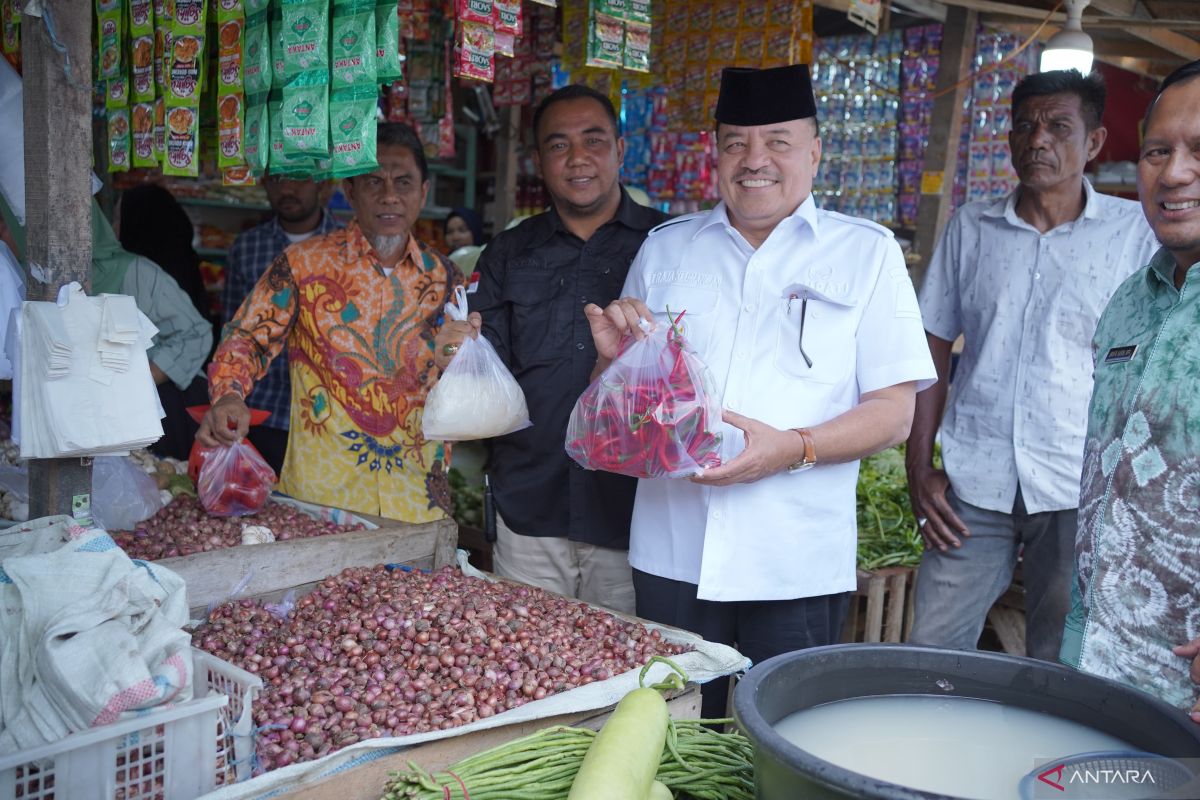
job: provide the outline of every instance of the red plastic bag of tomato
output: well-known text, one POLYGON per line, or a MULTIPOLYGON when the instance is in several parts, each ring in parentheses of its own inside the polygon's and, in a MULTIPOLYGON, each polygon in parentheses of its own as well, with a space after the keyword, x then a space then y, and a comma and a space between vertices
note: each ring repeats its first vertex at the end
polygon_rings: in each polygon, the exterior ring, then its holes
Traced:
POLYGON ((676 478, 693 476, 699 469, 719 466, 721 407, 709 370, 683 337, 679 324, 682 314, 672 324, 655 326, 641 341, 626 337, 615 360, 585 391, 572 410, 566 433, 566 450, 570 457, 586 469, 606 471, 641 478, 676 478))
MULTIPOLYGON (((200 470, 207 456, 219 449, 202 445, 195 440, 189 454, 188 465, 188 475, 194 481, 198 482, 200 470)), ((210 407, 208 405, 186 407, 187 413, 199 426, 210 407)), ((251 414, 250 423, 251 427, 262 424, 270 417, 271 412, 257 409, 250 409, 251 414)), ((246 443, 253 448, 253 444, 246 443)))
POLYGON ((255 513, 264 506, 276 482, 276 475, 256 449, 245 440, 241 440, 228 447, 217 448, 206 457, 200 470, 197 488, 199 499, 204 508, 210 515, 222 517, 243 516, 255 513))

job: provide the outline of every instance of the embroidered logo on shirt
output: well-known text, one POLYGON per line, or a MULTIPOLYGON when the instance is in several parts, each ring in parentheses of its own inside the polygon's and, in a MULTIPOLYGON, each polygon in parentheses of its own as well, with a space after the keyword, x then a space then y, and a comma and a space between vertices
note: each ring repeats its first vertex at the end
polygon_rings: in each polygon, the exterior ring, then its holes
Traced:
POLYGON ((1134 357, 1139 345, 1127 345, 1129 346, 1115 347, 1109 350, 1104 359, 1105 364, 1121 363, 1130 361, 1134 357))
POLYGON ((684 270, 669 270, 650 273, 647 280, 649 286, 666 285, 682 285, 720 289, 722 282, 721 276, 703 272, 684 270))

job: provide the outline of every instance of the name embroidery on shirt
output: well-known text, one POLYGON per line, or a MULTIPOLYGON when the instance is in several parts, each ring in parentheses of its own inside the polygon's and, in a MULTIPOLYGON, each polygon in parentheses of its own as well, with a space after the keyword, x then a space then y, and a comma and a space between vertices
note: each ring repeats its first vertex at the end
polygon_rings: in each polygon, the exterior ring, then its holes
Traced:
POLYGON ((1115 347, 1109 350, 1104 359, 1105 364, 1121 363, 1130 361, 1134 357, 1139 345, 1129 345, 1127 346, 1115 347))
POLYGON ((648 277, 648 285, 652 286, 663 285, 683 285, 719 289, 722 283, 721 276, 703 272, 682 270, 669 270, 650 273, 648 277))

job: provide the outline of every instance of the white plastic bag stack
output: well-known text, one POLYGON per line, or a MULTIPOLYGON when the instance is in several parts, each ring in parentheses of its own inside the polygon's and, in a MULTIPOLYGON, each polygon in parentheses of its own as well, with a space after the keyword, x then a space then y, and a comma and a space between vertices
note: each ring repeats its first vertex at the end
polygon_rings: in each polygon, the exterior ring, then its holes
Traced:
POLYGON ((0 755, 57 741, 70 733, 112 722, 127 714, 169 702, 182 702, 192 698, 192 666, 189 637, 182 629, 188 618, 184 583, 176 574, 152 564, 131 561, 104 530, 78 528, 69 517, 52 517, 26 523, 0 537, 0 755))
POLYGON ((47 458, 124 453, 156 442, 163 434, 160 420, 163 415, 146 354, 158 329, 135 307, 130 297, 108 295, 88 297, 77 282, 62 288, 57 303, 27 302, 22 305, 16 330, 18 345, 15 361, 13 438, 20 444, 22 458, 47 458))
MULTIPOLYGON (((480 337, 467 337, 428 396, 423 412, 423 436, 429 440, 454 441, 483 439, 503 435, 531 426, 526 400, 521 388, 486 338, 480 337)), ((465 321, 468 315, 468 303, 465 290, 459 286, 455 291, 455 303, 444 306, 450 319, 465 321)))

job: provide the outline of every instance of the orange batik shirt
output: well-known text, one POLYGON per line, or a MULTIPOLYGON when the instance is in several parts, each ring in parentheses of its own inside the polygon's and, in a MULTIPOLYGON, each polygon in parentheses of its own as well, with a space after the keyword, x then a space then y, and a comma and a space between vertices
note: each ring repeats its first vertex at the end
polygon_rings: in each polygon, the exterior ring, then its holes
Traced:
POLYGON ((245 398, 286 343, 291 381, 291 430, 279 486, 281 492, 318 504, 418 523, 445 518, 451 506, 448 485, 449 445, 423 440, 422 417, 426 396, 437 377, 432 348, 445 306, 462 277, 453 264, 410 236, 406 253, 388 276, 358 224, 290 246, 271 266, 227 326, 210 368, 210 394, 214 401, 230 392, 245 398))

